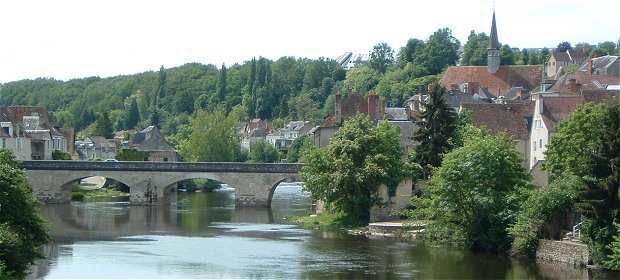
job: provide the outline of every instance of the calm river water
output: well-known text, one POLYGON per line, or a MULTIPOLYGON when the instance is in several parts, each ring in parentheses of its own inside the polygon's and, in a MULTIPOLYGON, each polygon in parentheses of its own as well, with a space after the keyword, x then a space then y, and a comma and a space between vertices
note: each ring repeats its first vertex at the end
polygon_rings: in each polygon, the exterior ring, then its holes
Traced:
POLYGON ((482 279, 531 279, 536 278, 559 279, 592 277, 587 271, 558 265, 539 265, 515 261, 495 255, 477 254, 455 249, 427 247, 419 243, 410 243, 393 240, 372 240, 331 232, 308 231, 285 223, 284 217, 308 213, 311 206, 308 197, 297 187, 279 186, 274 197, 272 209, 235 209, 233 192, 179 194, 177 206, 151 207, 130 206, 126 203, 73 203, 69 205, 48 205, 41 209, 50 223, 55 241, 44 248, 47 259, 39 261, 30 275, 31 279, 119 278, 164 279, 246 278, 261 279, 455 279, 471 278, 482 279))

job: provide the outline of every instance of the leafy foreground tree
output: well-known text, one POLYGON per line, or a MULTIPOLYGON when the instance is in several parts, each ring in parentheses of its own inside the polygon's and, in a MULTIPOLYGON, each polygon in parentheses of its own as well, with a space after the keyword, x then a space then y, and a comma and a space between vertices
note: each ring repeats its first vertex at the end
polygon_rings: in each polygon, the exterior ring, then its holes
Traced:
POLYGON ((555 180, 565 173, 576 174, 584 183, 585 187, 580 190, 576 205, 586 218, 581 233, 590 250, 590 254, 595 262, 601 264, 607 259, 611 252, 608 246, 617 232, 613 222, 619 222, 618 212, 620 207, 619 199, 620 177, 620 106, 588 103, 577 109, 568 120, 560 124, 549 145, 546 162, 546 168, 550 171, 551 179, 555 180))
POLYGON ((237 119, 233 114, 227 115, 221 110, 210 112, 199 110, 191 121, 191 135, 188 140, 183 140, 180 144, 180 152, 184 159, 194 161, 228 162, 235 161, 236 157, 239 153, 240 144, 236 129, 237 119))
POLYGON ((437 167, 441 165, 443 154, 449 151, 453 146, 450 141, 455 132, 457 121, 456 114, 452 108, 450 108, 446 102, 446 93, 445 88, 441 87, 437 82, 430 85, 429 100, 426 105, 426 109, 422 114, 418 123, 419 129, 414 137, 420 144, 416 148, 416 162, 425 169, 427 178, 430 174, 430 167, 437 167))
POLYGON ((9 151, 0 149, 0 278, 6 277, 6 279, 23 278, 26 271, 36 258, 42 257, 39 252, 40 247, 48 242, 49 238, 46 226, 37 209, 37 203, 28 184, 24 173, 9 151))
POLYGON ((431 179, 430 185, 422 196, 412 200, 415 209, 411 214, 411 218, 429 220, 429 224, 425 236, 429 241, 442 242, 448 241, 462 244, 471 249, 494 251, 503 251, 509 248, 511 239, 508 233, 508 226, 514 223, 529 177, 520 164, 521 160, 512 140, 504 135, 490 135, 484 131, 466 141, 463 147, 457 148, 445 155, 443 162, 431 179))
POLYGON ((560 236, 550 236, 555 234, 550 232, 545 232, 545 225, 549 224, 553 219, 570 210, 577 197, 578 189, 582 186, 582 182, 579 177, 571 174, 566 174, 554 181, 547 187, 534 189, 529 192, 528 197, 523 204, 517 218, 516 223, 511 226, 509 230, 510 234, 514 239, 512 245, 511 254, 518 256, 535 257, 536 250, 538 247, 538 241, 542 238, 557 238, 560 236))
POLYGON ((278 150, 274 146, 269 143, 265 141, 259 141, 250 147, 250 151, 249 155, 251 162, 268 163, 273 163, 278 161, 280 157, 278 150))
POLYGON ((304 161, 304 155, 315 147, 312 141, 309 136, 301 136, 294 140, 289 149, 287 155, 287 162, 294 163, 304 161))
POLYGON ((305 187, 312 195, 313 199, 323 201, 331 212, 343 214, 342 224, 359 225, 367 224, 369 220, 369 212, 372 206, 379 204, 381 200, 377 192, 380 185, 384 184, 392 190, 406 176, 406 167, 401 158, 401 152, 399 142, 399 129, 386 122, 380 122, 377 126, 364 115, 359 115, 347 121, 334 136, 328 146, 311 151, 306 158, 306 163, 302 170, 302 177, 305 183, 305 187))

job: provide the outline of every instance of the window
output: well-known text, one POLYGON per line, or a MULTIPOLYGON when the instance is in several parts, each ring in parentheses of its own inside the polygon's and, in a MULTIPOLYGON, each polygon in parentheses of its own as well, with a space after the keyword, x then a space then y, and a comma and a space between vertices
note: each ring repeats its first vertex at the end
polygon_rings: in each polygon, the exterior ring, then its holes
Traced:
POLYGON ((542 121, 540 120, 536 120, 535 123, 535 127, 538 128, 542 128, 542 121))
POLYGON ((543 149, 542 148, 543 139, 542 141, 542 139, 539 139, 539 148, 543 149))

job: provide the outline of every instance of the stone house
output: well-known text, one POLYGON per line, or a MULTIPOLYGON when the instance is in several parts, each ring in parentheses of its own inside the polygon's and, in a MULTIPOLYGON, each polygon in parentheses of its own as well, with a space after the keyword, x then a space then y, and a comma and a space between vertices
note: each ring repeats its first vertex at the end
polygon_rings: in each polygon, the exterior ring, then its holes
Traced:
POLYGON ((367 98, 358 93, 351 93, 346 96, 343 96, 338 92, 335 99, 335 110, 333 115, 330 115, 325 118, 322 124, 312 129, 309 133, 312 134, 314 144, 318 147, 322 147, 328 145, 331 138, 338 130, 342 123, 344 121, 358 114, 365 114, 369 116, 371 120, 376 121, 383 119, 383 112, 384 108, 381 103, 377 94, 373 92, 368 93, 367 98))
POLYGON ((564 51, 560 51, 555 48, 551 53, 549 58, 545 64, 546 74, 547 78, 551 79, 555 79, 563 74, 565 74, 567 69, 570 65, 575 65, 578 67, 582 65, 587 59, 588 55, 585 49, 572 49, 564 51))
POLYGON ((290 122, 282 128, 268 134, 265 138, 268 143, 275 146, 278 150, 282 151, 286 151, 290 146, 293 142, 297 138, 308 134, 313 127, 309 121, 293 121, 290 122))
POLYGON ((579 70, 582 71, 587 71, 594 75, 609 76, 620 77, 620 56, 607 55, 591 59, 588 63, 582 66, 579 70))
POLYGON ((149 158, 145 158, 145 161, 169 161, 174 162, 179 161, 179 157, 176 151, 166 140, 164 136, 156 126, 150 126, 135 134, 129 143, 129 148, 133 148, 139 151, 146 152, 149 158))
POLYGON ((37 106, 10 106, 6 107, 0 107, 0 148, 11 150, 18 160, 52 160, 52 152, 56 150, 71 154, 74 152, 73 139, 75 135, 73 129, 64 129, 53 126, 50 121, 47 110, 43 107, 37 106))
POLYGON ((117 152, 117 142, 113 139, 107 139, 101 136, 92 136, 86 139, 93 143, 94 157, 93 159, 103 159, 101 160, 110 159, 115 159, 117 152))
POLYGON ((243 126, 240 132, 241 140, 241 149, 248 151, 250 151, 251 146, 260 141, 265 141, 268 134, 272 132, 272 127, 270 123, 264 120, 260 119, 252 119, 243 126))
POLYGON ((529 158, 530 154, 529 145, 529 130, 531 126, 533 113, 533 103, 528 103, 505 104, 493 103, 489 104, 477 103, 466 103, 462 104, 461 111, 466 110, 471 113, 473 124, 478 127, 485 127, 493 133, 505 133, 514 139, 515 143, 515 147, 522 157, 522 165, 525 169, 529 169, 529 158))
POLYGON ((558 92, 578 94, 583 90, 616 90, 620 89, 620 62, 618 58, 613 58, 613 56, 606 56, 589 60, 579 68, 578 72, 564 74, 560 76, 554 84, 545 91, 551 92, 558 92))

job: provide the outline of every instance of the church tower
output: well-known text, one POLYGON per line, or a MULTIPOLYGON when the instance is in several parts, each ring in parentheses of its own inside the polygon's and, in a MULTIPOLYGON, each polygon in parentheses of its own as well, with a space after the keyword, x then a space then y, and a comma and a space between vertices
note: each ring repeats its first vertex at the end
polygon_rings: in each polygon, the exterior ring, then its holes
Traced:
POLYGON ((495 10, 493 13, 492 23, 489 41, 489 47, 487 51, 488 52, 487 63, 488 72, 492 74, 496 73, 498 71, 500 64, 500 45, 498 40, 496 24, 495 15, 495 10))

